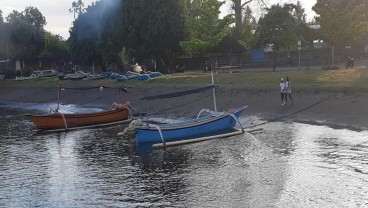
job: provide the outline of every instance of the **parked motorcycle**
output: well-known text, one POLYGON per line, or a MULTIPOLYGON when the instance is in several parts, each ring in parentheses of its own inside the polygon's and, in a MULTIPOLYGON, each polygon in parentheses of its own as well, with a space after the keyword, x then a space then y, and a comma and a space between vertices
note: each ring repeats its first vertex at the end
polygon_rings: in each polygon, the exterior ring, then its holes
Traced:
POLYGON ((350 57, 347 58, 346 69, 348 69, 349 67, 352 68, 354 67, 354 58, 350 57))

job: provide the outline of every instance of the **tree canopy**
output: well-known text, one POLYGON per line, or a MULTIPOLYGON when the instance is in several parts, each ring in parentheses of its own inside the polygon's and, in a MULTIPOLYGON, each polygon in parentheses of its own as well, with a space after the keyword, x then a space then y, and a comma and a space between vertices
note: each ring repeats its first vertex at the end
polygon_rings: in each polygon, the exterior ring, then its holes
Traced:
POLYGON ((231 15, 226 16, 222 19, 219 20, 220 8, 225 2, 220 2, 216 0, 209 0, 205 1, 197 0, 192 1, 190 0, 185 0, 183 5, 184 9, 186 35, 185 40, 181 41, 180 43, 183 49, 186 54, 204 54, 212 49, 221 41, 223 37, 230 33, 229 25, 235 22, 231 15))
POLYGON ((211 52, 221 41, 225 36, 229 35, 247 48, 272 46, 275 51, 296 49, 298 40, 304 43, 311 42, 317 38, 325 40, 325 42, 339 46, 349 45, 367 36, 368 26, 363 6, 356 1, 342 0, 318 0, 313 9, 317 14, 316 21, 321 27, 316 34, 307 26, 305 11, 298 0, 296 4, 274 5, 265 9, 265 13, 257 22, 249 3, 258 1, 259 4, 266 6, 266 0, 230 0, 234 14, 228 15, 220 19, 220 7, 227 1, 209 0, 100 0, 85 8, 83 0, 76 0, 72 2, 70 11, 75 18, 69 31, 70 35, 67 43, 59 36, 45 31, 46 19, 38 9, 32 6, 26 7, 23 12, 14 11, 4 18, 0 10, 0 56, 8 56, 14 58, 19 58, 49 56, 66 58, 68 54, 72 61, 76 64, 105 66, 105 62, 120 65, 128 62, 132 64, 137 62, 146 64, 154 58, 163 70, 173 67, 175 58, 183 54, 188 55, 205 55, 211 52))
POLYGON ((317 23, 321 26, 320 32, 319 34, 324 41, 332 45, 340 46, 349 45, 363 37, 367 35, 368 27, 368 23, 366 19, 366 15, 364 9, 364 4, 360 4, 356 1, 344 0, 318 0, 313 9, 318 16, 315 18, 317 23))
POLYGON ((1 9, 0 12, 0 24, 4 22, 3 16, 2 13, 3 13, 1 9))
POLYGON ((14 11, 6 17, 9 36, 8 44, 9 50, 13 57, 19 57, 21 58, 40 55, 45 49, 44 28, 43 28, 46 24, 45 18, 40 11, 36 8, 30 6, 26 8, 22 13, 14 11))
POLYGON ((124 46, 130 49, 132 56, 138 59, 141 59, 153 57, 159 60, 161 64, 165 66, 170 65, 170 63, 175 56, 180 50, 179 42, 182 40, 184 32, 184 20, 181 6, 179 1, 175 0, 125 0, 123 8, 123 19, 122 26, 123 28, 124 46))
POLYGON ((256 32, 258 36, 258 46, 266 46, 267 44, 271 44, 274 50, 278 51, 282 49, 288 49, 292 47, 297 44, 298 38, 296 29, 297 27, 297 23, 291 12, 292 12, 292 5, 288 4, 281 6, 278 4, 274 5, 268 9, 266 15, 262 18, 260 18, 258 28, 256 32))
POLYGON ((71 14, 72 12, 75 20, 77 18, 75 17, 81 14, 85 11, 84 6, 84 4, 82 0, 76 0, 78 1, 73 1, 72 4, 72 8, 69 9, 69 11, 71 14))
MULTIPOLYGON (((113 53, 113 47, 105 48, 111 44, 107 41, 111 40, 104 37, 114 37, 111 31, 117 28, 114 25, 118 19, 121 8, 121 4, 115 4, 113 0, 106 0, 104 1, 98 1, 90 6, 88 6, 84 13, 79 14, 78 18, 73 22, 73 26, 70 30, 70 38, 68 39, 69 51, 72 59, 75 63, 85 65, 90 65, 94 62, 101 65, 110 59, 106 58, 109 54, 113 53), (102 52, 104 52, 105 59, 104 61, 102 52), (111 19, 110 17, 115 17, 115 19, 111 19)), ((116 30, 115 33, 120 33, 120 30, 116 30)), ((113 46, 119 45, 121 43, 117 43, 113 46)))

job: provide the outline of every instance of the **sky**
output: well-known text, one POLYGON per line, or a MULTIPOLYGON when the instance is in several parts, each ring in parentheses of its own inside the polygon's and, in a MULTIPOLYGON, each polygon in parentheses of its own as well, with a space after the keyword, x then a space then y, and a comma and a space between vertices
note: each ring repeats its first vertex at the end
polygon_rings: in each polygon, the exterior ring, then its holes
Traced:
MULTIPOLYGON (((69 36, 69 29, 71 26, 74 18, 72 13, 68 12, 74 0, 0 0, 0 8, 3 12, 3 16, 4 18, 10 13, 14 10, 21 12, 28 6, 32 6, 38 8, 39 11, 45 16, 47 24, 46 23, 45 29, 55 34, 59 34, 66 40, 69 36)), ((317 0, 300 0, 300 1, 305 9, 309 20, 313 18, 314 14, 311 8, 315 4, 317 0)), ((278 3, 296 3, 296 0, 264 0, 270 5, 278 3)), ((229 12, 229 6, 230 1, 226 1, 229 2, 223 6, 222 10, 222 14, 225 14, 229 12)), ((97 0, 83 0, 85 6, 90 5, 97 0)))

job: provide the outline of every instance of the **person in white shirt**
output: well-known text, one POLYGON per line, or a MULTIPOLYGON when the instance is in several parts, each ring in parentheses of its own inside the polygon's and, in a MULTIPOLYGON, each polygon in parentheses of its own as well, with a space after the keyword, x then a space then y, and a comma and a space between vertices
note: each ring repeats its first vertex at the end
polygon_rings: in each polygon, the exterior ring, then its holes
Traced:
POLYGON ((286 104, 288 99, 288 95, 291 101, 292 103, 293 101, 293 100, 291 96, 291 85, 290 81, 288 77, 286 77, 285 88, 285 96, 284 94, 285 104, 286 104))
POLYGON ((284 97, 286 96, 286 92, 285 89, 286 91, 286 86, 283 78, 281 78, 280 87, 281 92, 281 96, 282 104, 280 105, 285 105, 285 101, 284 97))

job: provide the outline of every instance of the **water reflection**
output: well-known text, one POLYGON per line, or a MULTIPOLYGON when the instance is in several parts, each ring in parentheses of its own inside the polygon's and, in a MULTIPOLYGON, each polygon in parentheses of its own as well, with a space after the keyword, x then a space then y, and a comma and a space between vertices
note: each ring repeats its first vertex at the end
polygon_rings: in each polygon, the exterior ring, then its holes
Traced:
POLYGON ((271 123, 264 126, 262 133, 253 135, 247 134, 226 139, 214 140, 183 146, 152 150, 135 144, 134 140, 115 136, 125 127, 116 127, 104 129, 93 129, 47 134, 36 134, 32 123, 23 120, 22 110, 7 110, 0 110, 0 129, 1 133, 0 154, 0 207, 163 207, 331 207, 368 206, 368 189, 365 185, 368 180, 368 132, 361 132, 295 123, 271 123))
POLYGON ((359 207, 368 205, 368 201, 366 198, 368 191, 366 184, 368 180, 368 175, 362 170, 367 170, 368 166, 367 160, 368 152, 368 132, 355 132, 344 129, 337 130, 322 126, 313 126, 300 124, 296 126, 295 145, 296 148, 294 154, 289 159, 288 179, 279 201, 279 206, 282 207, 286 204, 290 204, 290 206, 299 206, 304 207, 308 206, 347 207, 359 207))

